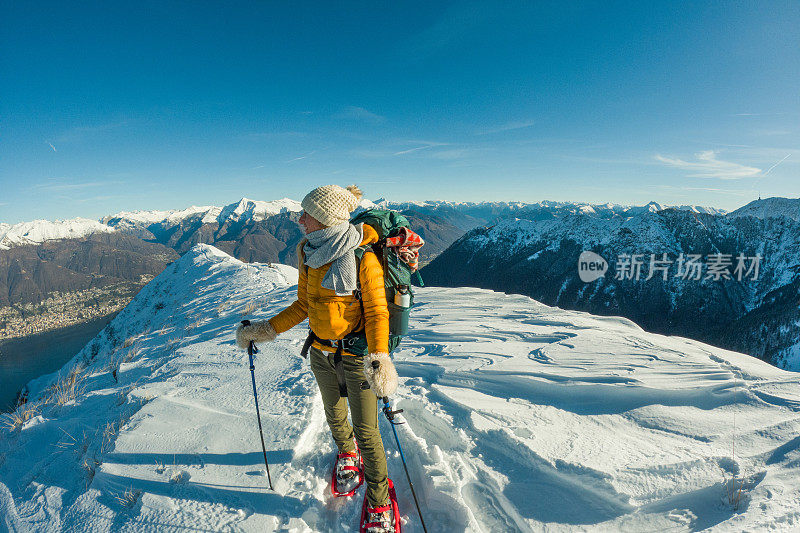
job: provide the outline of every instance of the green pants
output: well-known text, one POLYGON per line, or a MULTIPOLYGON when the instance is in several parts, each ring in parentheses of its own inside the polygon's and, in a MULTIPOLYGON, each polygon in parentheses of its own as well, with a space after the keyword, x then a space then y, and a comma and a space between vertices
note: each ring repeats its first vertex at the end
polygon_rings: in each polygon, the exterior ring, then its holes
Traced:
POLYGON ((341 396, 333 362, 334 357, 333 353, 326 353, 312 346, 310 350, 310 364, 320 390, 324 406, 326 418, 334 439, 340 452, 354 452, 353 436, 355 435, 364 463, 365 478, 367 485, 367 496, 370 506, 379 506, 388 502, 388 473, 385 453, 378 425, 378 399, 370 389, 362 390, 361 385, 365 380, 363 369, 363 357, 356 357, 346 354, 342 355, 347 387, 347 398, 341 396), (348 403, 353 425, 348 422, 348 403))

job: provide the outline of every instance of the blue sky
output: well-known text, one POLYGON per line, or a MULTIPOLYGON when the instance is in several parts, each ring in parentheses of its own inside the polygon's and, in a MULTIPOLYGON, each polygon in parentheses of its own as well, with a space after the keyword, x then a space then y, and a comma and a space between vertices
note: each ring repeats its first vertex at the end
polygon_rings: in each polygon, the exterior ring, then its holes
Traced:
POLYGON ((300 200, 307 190, 322 183, 359 184, 369 198, 534 201, 546 199, 625 203, 701 204, 733 209, 761 195, 800 197, 800 1, 766 2, 577 2, 456 2, 291 3, 287 2, 4 2, 0 15, 0 222, 101 216, 122 210, 182 208, 191 205, 223 205, 245 197, 267 200, 288 196, 300 200))

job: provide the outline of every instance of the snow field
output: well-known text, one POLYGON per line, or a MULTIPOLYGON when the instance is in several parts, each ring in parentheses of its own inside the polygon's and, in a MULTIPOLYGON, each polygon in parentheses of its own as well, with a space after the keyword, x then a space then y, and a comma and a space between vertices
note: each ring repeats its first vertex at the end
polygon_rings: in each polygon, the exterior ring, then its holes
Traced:
MULTIPOLYGON (((394 356, 402 382, 394 401, 404 411, 398 432, 429 531, 688 531, 793 530, 800 520, 800 378, 753 358, 686 339, 646 333, 625 318, 596 316, 549 307, 527 298, 474 289, 418 289, 410 333, 394 356)), ((328 489, 334 449, 312 373, 299 353, 306 332, 303 325, 260 347, 255 363, 259 402, 274 491, 267 489, 246 354, 232 342, 238 320, 267 318, 294 300, 296 270, 282 265, 243 264, 211 246, 200 244, 151 282, 60 374, 31 382, 30 405, 38 414, 19 426, 0 431, 0 531, 356 531, 364 487, 351 498, 331 498, 328 489), (74 397, 61 405, 46 401, 48 387, 77 366, 79 378, 74 397)), ((422 531, 391 429, 381 415, 380 426, 407 533, 422 531)))

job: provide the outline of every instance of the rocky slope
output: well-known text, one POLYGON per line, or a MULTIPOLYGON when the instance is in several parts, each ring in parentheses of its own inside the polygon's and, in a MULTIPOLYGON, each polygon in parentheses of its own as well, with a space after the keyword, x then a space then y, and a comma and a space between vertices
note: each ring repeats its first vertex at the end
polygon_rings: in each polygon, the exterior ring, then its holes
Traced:
POLYGON ((0 252, 0 307, 41 301, 49 294, 55 291, 64 292, 77 291, 126 282, 141 285, 142 276, 150 279, 162 271, 165 265, 177 259, 178 255, 174 250, 159 244, 145 242, 133 236, 118 232, 96 232, 80 239, 68 239, 48 240, 36 245, 19 245, 0 252))

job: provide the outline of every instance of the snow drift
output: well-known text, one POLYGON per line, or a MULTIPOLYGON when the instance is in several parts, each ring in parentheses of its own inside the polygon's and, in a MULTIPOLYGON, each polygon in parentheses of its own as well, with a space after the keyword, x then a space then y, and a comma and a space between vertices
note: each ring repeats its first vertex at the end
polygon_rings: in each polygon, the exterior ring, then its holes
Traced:
MULTIPOLYGON (((397 428, 430 532, 563 530, 660 531, 791 529, 800 521, 800 377, 753 358, 686 339, 646 333, 627 319, 560 310, 526 298, 476 289, 419 289, 410 334, 394 357, 402 381, 395 399, 407 423, 397 428)), ((355 531, 364 488, 353 498, 334 500, 326 493, 334 451, 311 372, 298 354, 306 331, 300 327, 261 347, 255 367, 274 492, 267 491, 246 355, 233 345, 233 330, 239 319, 268 317, 294 299, 295 270, 283 265, 245 264, 201 243, 147 285, 119 316, 59 373, 31 382, 29 401, 8 418, 0 434, 0 531, 355 531)), ((380 421, 407 533, 422 531, 390 430, 380 421)))

